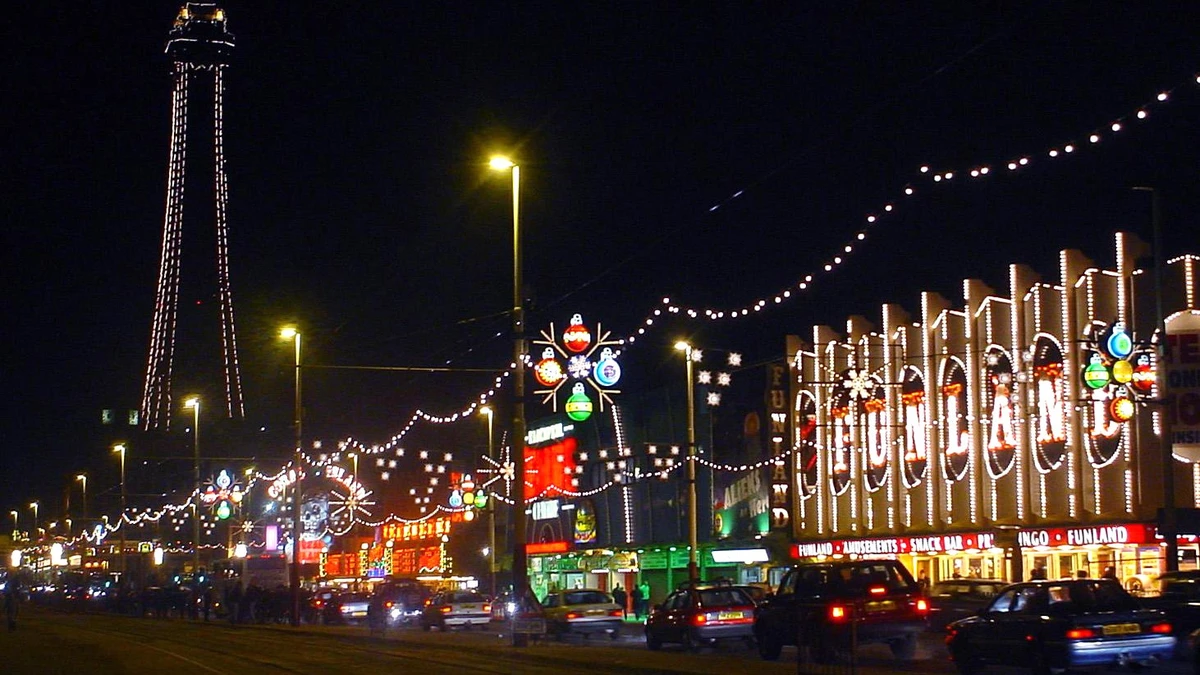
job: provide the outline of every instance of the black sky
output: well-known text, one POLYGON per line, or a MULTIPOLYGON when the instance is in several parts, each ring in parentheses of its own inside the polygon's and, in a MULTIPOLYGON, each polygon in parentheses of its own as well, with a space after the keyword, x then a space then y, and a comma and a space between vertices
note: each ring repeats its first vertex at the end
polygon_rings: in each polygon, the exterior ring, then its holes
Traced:
MULTIPOLYGON (((274 339, 279 324, 299 319, 315 361, 362 364, 491 366, 504 364, 511 272, 508 185, 483 167, 491 150, 510 151, 522 164, 522 214, 535 327, 581 312, 625 335, 666 295, 690 304, 725 308, 772 296, 829 260, 886 201, 900 204, 834 275, 820 275, 812 292, 758 318, 709 330, 710 339, 762 358, 783 354, 783 335, 859 313, 875 319, 884 301, 916 308, 922 289, 959 297, 962 278, 979 277, 1003 291, 1009 262, 1025 262, 1053 276, 1057 250, 1076 247, 1110 265, 1112 232, 1120 227, 1149 238, 1149 204, 1132 186, 1155 185, 1165 191, 1168 253, 1198 252, 1199 9, 1188 3, 435 3, 230 1, 225 6, 238 45, 226 92, 232 270, 251 418, 278 428, 290 421, 290 352, 274 339), (1107 125, 1176 84, 1170 102, 1149 107, 1150 117, 1113 136, 1107 125), (951 185, 934 185, 915 170, 922 164, 959 172, 951 185), (1044 152, 1071 140, 1083 147, 1070 158, 1048 162, 1044 152), (963 171, 985 162, 1000 175, 969 182, 963 171), (1022 154, 1035 162, 1015 176, 999 169, 1022 154), (1092 148, 1085 138, 1094 129, 1106 137, 1092 148), (919 194, 899 200, 909 182, 919 194)), ((0 155, 3 159, 5 388, 3 501, 14 505, 59 494, 74 471, 111 465, 93 429, 101 408, 136 406, 143 376, 162 226, 169 127, 170 67, 162 49, 178 3, 24 3, 4 12, 5 75, 0 80, 0 155)), ((398 430, 414 408, 456 410, 482 388, 487 378, 328 377, 306 389, 313 413, 329 432, 377 441, 398 430)), ((654 387, 681 325, 659 334, 630 353, 645 366, 633 385, 654 387)))

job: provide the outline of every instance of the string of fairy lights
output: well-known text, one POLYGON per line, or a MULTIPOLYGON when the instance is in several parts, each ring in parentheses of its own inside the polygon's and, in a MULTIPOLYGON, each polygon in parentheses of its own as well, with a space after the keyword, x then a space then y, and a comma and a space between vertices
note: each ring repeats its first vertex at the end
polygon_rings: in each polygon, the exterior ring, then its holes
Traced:
MULTIPOLYGON (((822 274, 830 274, 845 264, 873 229, 895 214, 906 200, 924 193, 927 188, 958 184, 962 178, 980 180, 1003 173, 1017 174, 1038 163, 1060 161, 1091 148, 1102 147, 1104 141, 1154 117, 1154 111, 1172 102, 1181 84, 1157 92, 1151 99, 1104 124, 1049 147, 1039 153, 1014 154, 1005 159, 977 162, 958 167, 919 166, 915 176, 891 199, 863 212, 862 225, 823 264, 774 294, 757 298, 740 306, 721 308, 684 305, 664 296, 634 331, 617 342, 631 346, 664 323, 664 315, 714 322, 741 319, 778 306, 812 288, 822 274)), ((402 459, 409 458, 422 462, 431 482, 417 502, 427 504, 453 456, 446 452, 440 462, 429 461, 428 450, 409 455, 400 444, 418 422, 440 425, 456 423, 476 415, 493 400, 512 375, 512 367, 497 375, 489 387, 458 410, 441 416, 418 408, 397 434, 381 444, 368 445, 351 437, 338 442, 339 452, 327 454, 300 453, 305 464, 315 469, 339 462, 352 453, 374 459, 382 481, 388 481, 402 459)), ((127 511, 111 522, 104 516, 104 525, 78 535, 75 541, 96 543, 124 526, 137 527, 170 517, 178 530, 181 514, 193 513, 194 492, 184 502, 159 508, 127 511)), ((421 508, 422 516, 410 519, 391 513, 378 519, 364 518, 353 512, 340 528, 326 528, 326 534, 342 535, 356 525, 375 527, 388 523, 419 523, 442 514, 458 513, 468 509, 436 504, 421 508)), ((808 440, 796 439, 791 449, 758 462, 741 464, 719 463, 697 456, 697 463, 715 471, 742 472, 763 468, 784 460, 806 446, 821 452, 822 448, 808 440)), ((171 208, 176 180, 176 164, 183 164, 173 145, 164 246, 169 247, 179 238, 179 213, 171 208)), ((622 473, 621 480, 611 479, 591 489, 576 491, 553 485, 528 500, 540 499, 555 493, 568 497, 588 497, 625 484, 629 476, 622 473)), ((685 464, 656 456, 653 470, 632 479, 666 479, 685 464)), ((164 289, 171 294, 177 280, 165 261, 160 273, 159 307, 170 304, 171 297, 160 297, 164 289)), ((275 474, 254 473, 246 490, 259 481, 272 482, 297 468, 289 461, 275 474)), ((489 497, 513 505, 507 486, 504 490, 488 489, 489 497)), ((186 107, 186 75, 181 90, 177 88, 173 108, 186 107)), ((171 331, 160 323, 173 319, 155 313, 154 336, 171 331)), ((498 479, 503 472, 502 467, 476 469, 480 473, 494 473, 498 479)), ((173 124, 172 134, 186 134, 185 121, 173 124)), ((1028 424, 1033 416, 1018 416, 1017 423, 1028 424)), ((888 443, 899 447, 905 440, 897 437, 888 443)), ((933 427, 953 420, 930 420, 933 427)), ((1189 81, 1200 85, 1200 75, 1189 81)), ((153 363, 146 376, 149 384, 153 363)), ((152 409, 144 400, 143 408, 152 409)), ((202 548, 219 546, 200 544, 202 548)))

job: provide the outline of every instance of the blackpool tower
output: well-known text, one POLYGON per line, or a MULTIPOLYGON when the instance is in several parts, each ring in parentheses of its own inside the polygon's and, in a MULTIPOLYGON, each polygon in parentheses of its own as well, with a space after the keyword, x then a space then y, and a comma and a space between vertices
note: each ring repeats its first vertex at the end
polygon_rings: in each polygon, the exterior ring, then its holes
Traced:
POLYGON ((166 53, 174 64, 168 173, 160 262, 140 416, 146 430, 169 428, 174 398, 197 392, 204 397, 207 411, 221 411, 229 418, 244 418, 244 412, 229 267, 228 190, 225 162, 223 122, 224 75, 235 43, 227 28, 225 11, 213 3, 188 2, 181 8, 168 37, 166 53))

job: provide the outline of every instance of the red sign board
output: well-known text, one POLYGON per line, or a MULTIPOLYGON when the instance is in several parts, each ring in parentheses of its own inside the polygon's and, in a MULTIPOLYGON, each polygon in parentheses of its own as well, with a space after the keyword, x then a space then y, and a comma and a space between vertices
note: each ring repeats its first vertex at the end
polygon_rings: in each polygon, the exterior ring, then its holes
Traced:
POLYGON ((570 550, 570 546, 569 542, 563 541, 549 542, 530 543, 526 544, 526 553, 531 555, 536 554, 563 553, 570 550))
MULTIPOLYGON (((991 532, 947 534, 794 543, 790 553, 796 558, 839 555, 880 556, 911 554, 930 554, 995 548, 995 534, 991 532)), ((1023 547, 1113 545, 1154 543, 1153 526, 1137 523, 1064 528, 1029 529, 1018 531, 1018 542, 1023 547)))

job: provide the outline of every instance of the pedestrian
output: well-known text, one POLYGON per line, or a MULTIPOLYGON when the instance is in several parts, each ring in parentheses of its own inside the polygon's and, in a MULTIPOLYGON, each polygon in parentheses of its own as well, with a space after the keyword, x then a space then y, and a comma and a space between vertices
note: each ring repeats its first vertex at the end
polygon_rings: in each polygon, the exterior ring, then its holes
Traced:
POLYGON ((642 617, 642 613, 643 593, 640 585, 635 584, 632 588, 631 592, 631 596, 635 617, 640 620, 642 617))
POLYGON ((928 594, 930 589, 930 582, 927 570, 921 568, 917 581, 918 587, 921 593, 928 594))
POLYGON ((228 617, 231 624, 238 624, 241 618, 240 616, 242 597, 242 582, 239 580, 228 589, 227 594, 228 617))
POLYGON ((4 605, 9 632, 15 631, 17 626, 18 605, 20 598, 20 592, 18 582, 14 577, 10 576, 5 586, 4 605))
POLYGON ((640 618, 643 616, 648 616, 650 603, 651 603, 651 588, 648 581, 643 581, 639 586, 642 596, 640 618))
POLYGON ((622 617, 623 619, 627 618, 628 608, 628 596, 626 592, 619 583, 614 588, 612 593, 615 603, 618 604, 622 611, 622 617))
POLYGON ((1107 566, 1102 574, 1102 578, 1109 579, 1117 580, 1118 579, 1115 567, 1111 566, 1107 566))

